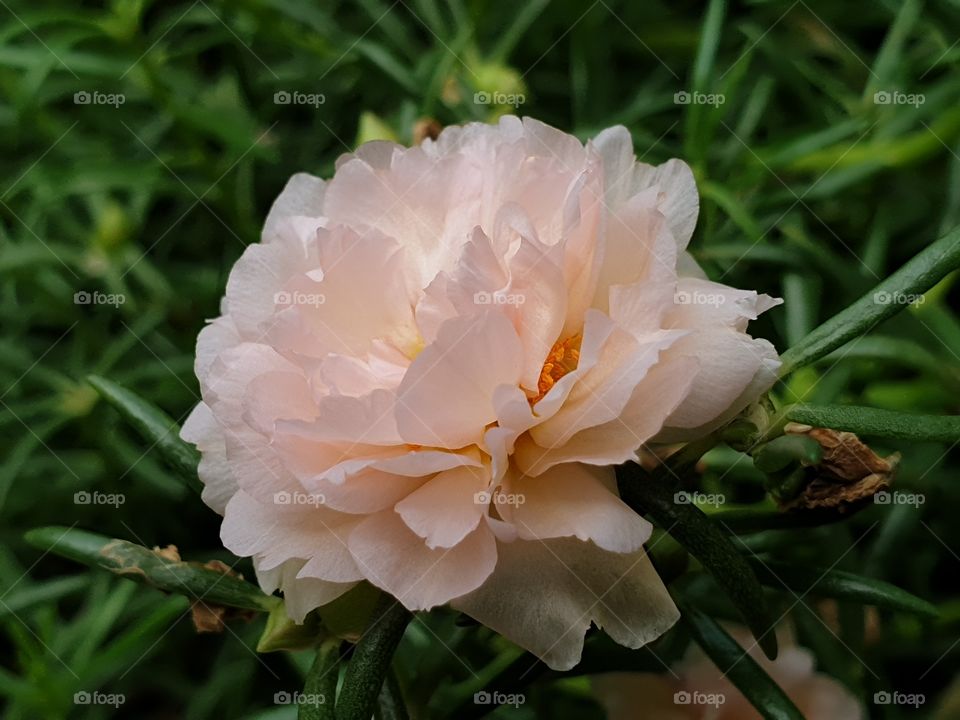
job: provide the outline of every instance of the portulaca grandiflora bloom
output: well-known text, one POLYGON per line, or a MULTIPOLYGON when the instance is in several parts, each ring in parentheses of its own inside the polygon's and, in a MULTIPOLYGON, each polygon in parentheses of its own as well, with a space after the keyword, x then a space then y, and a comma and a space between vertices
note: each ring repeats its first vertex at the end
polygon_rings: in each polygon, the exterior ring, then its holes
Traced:
POLYGON ((388 592, 413 611, 447 603, 535 653, 556 669, 576 665, 591 621, 632 649, 657 638, 679 615, 643 550, 652 526, 618 499, 612 466, 635 458, 641 444, 697 437, 731 418, 773 383, 778 360, 771 344, 745 334, 747 322, 773 304, 770 298, 709 281, 686 251, 699 211, 692 171, 677 159, 656 167, 636 162, 627 130, 614 126, 587 143, 534 120, 505 117, 498 124, 451 127, 415 148, 374 141, 341 158, 329 182, 306 174, 293 175, 266 218, 261 243, 250 246, 231 271, 221 314, 199 334, 196 367, 203 399, 184 426, 183 437, 201 449, 205 501, 224 517, 221 539, 232 552, 251 557, 265 590, 281 589, 295 621, 364 580, 388 592))

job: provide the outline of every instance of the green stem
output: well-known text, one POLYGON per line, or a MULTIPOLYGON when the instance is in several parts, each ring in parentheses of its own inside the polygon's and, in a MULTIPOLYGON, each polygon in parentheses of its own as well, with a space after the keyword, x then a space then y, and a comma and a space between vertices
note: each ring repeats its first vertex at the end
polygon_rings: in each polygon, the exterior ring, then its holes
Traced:
POLYGON ((833 509, 813 509, 800 512, 785 512, 778 509, 775 503, 767 499, 761 503, 747 506, 725 505, 722 509, 712 510, 706 513, 712 522, 716 523, 732 534, 740 535, 772 530, 788 530, 813 527, 842 522, 850 518, 853 513, 849 510, 843 513, 833 509))
POLYGON ((719 442, 719 438, 714 433, 690 442, 668 457, 652 471, 651 476, 654 481, 661 482, 673 482, 692 469, 704 454, 716 446, 719 442))
POLYGON ((379 720, 410 720, 398 678, 392 668, 388 668, 388 672, 382 687, 379 699, 379 720))
POLYGON ((881 322, 907 307, 905 301, 926 292, 948 274, 960 266, 960 229, 954 229, 919 253, 902 267, 854 303, 817 328, 781 356, 780 377, 815 361, 851 340, 868 332, 881 322))
POLYGON ((337 720, 370 720, 373 713, 394 653, 412 616, 410 612, 392 597, 384 593, 373 613, 373 621, 355 647, 352 659, 347 666, 336 712, 337 720))
POLYGON ((303 695, 303 702, 299 705, 298 720, 335 720, 335 700, 338 675, 339 651, 340 641, 336 638, 331 638, 324 641, 318 649, 313 663, 306 678, 303 695))

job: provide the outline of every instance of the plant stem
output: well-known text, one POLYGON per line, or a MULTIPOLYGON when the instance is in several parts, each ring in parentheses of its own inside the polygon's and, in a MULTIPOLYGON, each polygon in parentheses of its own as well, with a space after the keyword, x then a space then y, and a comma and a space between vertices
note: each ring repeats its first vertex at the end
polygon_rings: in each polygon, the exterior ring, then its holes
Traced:
POLYGON ((960 267, 960 228, 951 231, 924 249, 897 271, 881 282, 865 295, 829 320, 815 329, 781 356, 782 363, 779 375, 783 377, 795 370, 815 361, 851 340, 867 333, 881 322, 907 307, 906 299, 919 296, 938 283, 944 276, 960 267))
POLYGON ((385 592, 374 610, 372 622, 356 646, 352 658, 347 666, 340 696, 337 702, 336 720, 370 720, 374 710, 394 653, 412 616, 410 612, 385 592))
POLYGON ((304 688, 304 702, 299 703, 298 720, 335 720, 334 712, 336 691, 338 676, 339 651, 340 641, 336 638, 330 638, 322 642, 317 651, 315 659, 308 673, 304 688))

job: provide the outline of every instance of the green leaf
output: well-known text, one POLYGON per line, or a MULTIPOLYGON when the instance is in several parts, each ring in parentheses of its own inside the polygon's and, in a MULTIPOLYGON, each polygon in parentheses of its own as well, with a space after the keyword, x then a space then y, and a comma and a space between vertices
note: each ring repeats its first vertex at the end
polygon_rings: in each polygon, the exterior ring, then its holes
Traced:
POLYGON ((676 484, 645 473, 638 465, 628 464, 617 467, 618 485, 621 497, 626 504, 642 514, 649 513, 656 523, 671 535, 710 572, 741 614, 767 656, 772 659, 776 657, 777 647, 772 618, 761 586, 748 563, 734 545, 726 531, 711 520, 692 503, 678 499, 681 495, 676 484))
POLYGON ((299 703, 298 720, 336 720, 335 707, 337 682, 339 678, 339 640, 332 638, 323 642, 318 649, 313 663, 307 675, 303 693, 303 702, 299 703))
POLYGON ((960 267, 960 229, 954 229, 919 253, 896 272, 880 283, 857 301, 811 332, 782 356, 781 376, 811 363, 854 338, 864 334, 883 321, 907 307, 906 299, 919 296, 937 283, 950 272, 960 267))
POLYGON ((769 498, 761 502, 739 506, 728 502, 721 509, 709 514, 710 521, 716 523, 732 534, 750 534, 766 530, 787 530, 795 528, 815 527, 847 520, 856 509, 841 512, 832 508, 807 509, 802 512, 785 512, 779 509, 775 502, 769 498))
POLYGON ((824 406, 797 404, 784 409, 788 420, 808 425, 852 432, 858 435, 918 441, 934 441, 954 443, 960 440, 960 416, 935 416, 904 413, 890 410, 853 406, 824 406))
POLYGON ((912 30, 921 13, 921 3, 917 0, 906 0, 900 7, 895 20, 891 26, 874 62, 870 78, 864 92, 865 99, 871 97, 875 91, 880 90, 887 86, 894 85, 904 64, 903 54, 905 45, 909 39, 912 30))
POLYGON ((3 601, 0 605, 0 620, 24 610, 32 609, 45 604, 54 602, 85 589, 89 584, 89 578, 82 575, 58 578, 24 588, 20 588, 3 596, 3 601))
POLYGON ((762 584, 782 590, 786 588, 802 595, 848 600, 894 610, 903 611, 932 618, 937 616, 937 610, 933 605, 889 583, 839 570, 800 566, 780 561, 750 559, 751 564, 762 584))
POLYGON ((108 403, 113 406, 138 433, 155 447, 166 461, 187 483, 190 487, 199 493, 203 487, 197 475, 200 455, 196 448, 179 438, 180 426, 164 412, 135 393, 108 379, 98 376, 90 376, 86 379, 108 403))
POLYGON ((679 602, 684 621, 688 626, 694 639, 720 670, 744 695, 765 720, 803 720, 803 716, 784 692, 769 676, 751 656, 710 617, 702 612, 679 602))
POLYGON ((93 567, 103 568, 123 577, 155 587, 166 592, 181 594, 195 600, 201 599, 208 604, 234 607, 256 611, 272 611, 281 600, 263 593, 260 588, 240 578, 206 566, 201 563, 175 560, 165 557, 159 552, 124 540, 114 539, 79 529, 50 526, 28 531, 24 537, 29 544, 46 552, 51 552, 93 567))
POLYGON ((491 60, 501 63, 505 63, 511 52, 522 39, 524 34, 549 4, 551 0, 533 0, 523 4, 509 20, 509 26, 500 33, 498 41, 489 56, 491 60))
POLYGON ((398 601, 384 593, 374 613, 372 622, 355 647, 352 657, 346 669, 336 710, 337 720, 370 720, 394 653, 412 616, 398 601))
MULTIPOLYGON (((858 340, 856 344, 835 351, 821 358, 817 363, 830 367, 839 362, 868 361, 877 361, 889 366, 909 368, 931 375, 947 385, 951 391, 960 392, 960 373, 956 362, 939 357, 914 340, 878 334, 858 340)), ((933 334, 941 335, 932 327, 933 334)))
POLYGON ((398 678, 392 668, 388 668, 388 672, 383 685, 379 699, 379 712, 378 717, 382 720, 409 720, 409 716, 398 678))
POLYGON ((700 35, 700 43, 694 64, 693 73, 693 88, 699 91, 706 91, 708 81, 712 73, 715 62, 717 48, 722 36, 722 26, 726 8, 726 0, 712 0, 707 9, 700 35))

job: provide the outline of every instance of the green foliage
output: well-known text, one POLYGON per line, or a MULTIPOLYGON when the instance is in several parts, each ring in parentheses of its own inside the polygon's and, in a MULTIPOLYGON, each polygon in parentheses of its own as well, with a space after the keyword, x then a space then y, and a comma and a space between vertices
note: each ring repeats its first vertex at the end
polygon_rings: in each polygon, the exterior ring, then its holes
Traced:
MULTIPOLYGON (((485 629, 463 625, 449 610, 419 616, 408 626, 389 677, 383 714, 401 690, 415 717, 477 717, 491 709, 471 702, 482 688, 524 693, 528 702, 509 717, 600 718, 584 675, 619 670, 659 673, 682 657, 691 635, 767 717, 797 717, 778 690, 715 622, 748 616, 760 635, 770 622, 744 608, 751 597, 791 624, 822 670, 839 679, 869 707, 876 691, 922 691, 930 715, 946 719, 959 655, 957 441, 960 388, 960 322, 955 315, 960 203, 960 10, 955 4, 787 2, 706 4, 486 0, 302 3, 291 0, 47 2, 8 0, 0 5, 0 430, 0 628, 4 643, 0 693, 10 720, 127 717, 293 719, 298 709, 275 698, 304 688, 314 653, 255 653, 265 620, 230 624, 220 636, 197 636, 190 626, 188 597, 159 593, 104 571, 85 571, 56 553, 99 565, 105 538, 123 538, 130 553, 175 543, 190 558, 234 560, 219 547, 218 519, 186 486, 195 483, 196 454, 176 433, 199 396, 193 372, 195 336, 217 309, 231 265, 258 234, 270 203, 294 170, 326 175, 360 135, 413 140, 416 121, 428 115, 443 124, 492 119, 514 107, 474 102, 474 93, 497 91, 525 100, 518 110, 586 138, 614 123, 625 123, 646 163, 680 156, 692 164, 701 190, 701 217, 690 250, 712 279, 782 297, 787 303, 750 326, 786 353, 783 379, 774 390, 773 428, 789 420, 850 430, 902 458, 891 496, 923 501, 868 506, 852 515, 782 514, 770 498, 764 469, 817 460, 810 447, 763 446, 755 456, 720 445, 684 468, 684 488, 724 497, 723 505, 684 505, 689 529, 670 528, 666 506, 648 505, 651 519, 688 546, 695 560, 669 586, 683 604, 686 623, 639 652, 613 646, 599 631, 587 639, 581 666, 556 674, 485 629), (74 703, 75 692, 124 694, 123 708, 74 703), (277 103, 277 92, 323 95, 314 106, 277 103), (77 92, 113 96, 113 104, 77 104, 77 92), (683 92, 715 97, 715 104, 674 101, 683 92)), ((358 633, 349 609, 337 608, 329 620, 358 633)), ((881 707, 885 720, 913 717, 910 707, 881 707)))
POLYGON ((120 412, 123 417, 150 445, 150 450, 155 449, 192 489, 199 492, 201 487, 197 473, 201 453, 194 447, 179 438, 180 427, 169 416, 134 393, 107 379, 92 375, 88 381, 106 401, 120 412))
POLYGON ((960 442, 960 416, 935 416, 919 415, 874 408, 850 406, 818 406, 801 404, 786 408, 786 417, 795 422, 853 432, 861 436, 907 440, 953 443, 960 442))
POLYGON ((888 583, 850 573, 826 568, 796 566, 788 563, 756 559, 751 562, 761 582, 777 589, 807 593, 819 597, 850 600, 883 608, 908 612, 928 617, 937 617, 937 610, 931 604, 888 583))
POLYGON ((803 716, 783 691, 756 662, 734 639, 710 616, 694 608, 684 608, 684 618, 695 640, 709 657, 760 712, 765 720, 803 720, 803 716))
POLYGON ((85 564, 102 568, 121 576, 153 586, 166 592, 182 594, 192 600, 210 605, 220 605, 255 611, 270 611, 282 602, 277 598, 265 595, 258 587, 220 569, 210 567, 198 562, 183 562, 178 555, 170 557, 162 551, 149 549, 123 540, 111 539, 81 530, 59 527, 46 527, 27 532, 26 541, 44 552, 52 552, 85 564))

